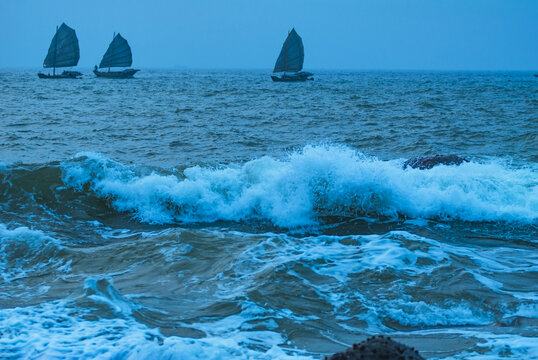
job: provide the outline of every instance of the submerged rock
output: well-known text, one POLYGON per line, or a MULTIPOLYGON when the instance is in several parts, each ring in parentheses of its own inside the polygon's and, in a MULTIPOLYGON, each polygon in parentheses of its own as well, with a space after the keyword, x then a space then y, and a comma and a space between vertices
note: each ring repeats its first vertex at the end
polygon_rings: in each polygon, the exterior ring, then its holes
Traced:
POLYGON ((417 168, 423 170, 432 168, 437 165, 459 165, 465 162, 470 161, 460 156, 454 155, 434 155, 436 156, 431 156, 415 157, 408 160, 402 165, 404 169, 409 166, 415 169, 417 168))
POLYGON ((382 335, 377 335, 367 339, 358 344, 353 344, 353 347, 325 358, 325 360, 357 360, 361 359, 368 360, 425 360, 415 349, 392 340, 390 337, 386 337, 382 335))

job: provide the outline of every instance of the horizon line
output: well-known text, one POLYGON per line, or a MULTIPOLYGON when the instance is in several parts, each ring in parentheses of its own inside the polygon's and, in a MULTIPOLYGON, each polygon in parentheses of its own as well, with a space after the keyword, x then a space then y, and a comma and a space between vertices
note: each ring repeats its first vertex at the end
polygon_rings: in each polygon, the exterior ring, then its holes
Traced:
MULTIPOLYGON (((505 68, 491 69, 469 68, 419 68, 308 68, 309 71, 328 72, 537 72, 538 68, 534 69, 511 69, 505 68)), ((271 68, 236 68, 216 67, 212 68, 208 67, 193 67, 176 65, 178 66, 155 66, 145 67, 141 66, 127 67, 130 68, 137 68, 141 70, 158 70, 195 71, 229 71, 244 72, 249 71, 273 73, 271 68)), ((0 70, 5 70, 46 71, 47 68, 35 66, 0 66, 0 70)), ((72 68, 87 69, 91 72, 94 66, 74 66, 65 68, 72 68)))

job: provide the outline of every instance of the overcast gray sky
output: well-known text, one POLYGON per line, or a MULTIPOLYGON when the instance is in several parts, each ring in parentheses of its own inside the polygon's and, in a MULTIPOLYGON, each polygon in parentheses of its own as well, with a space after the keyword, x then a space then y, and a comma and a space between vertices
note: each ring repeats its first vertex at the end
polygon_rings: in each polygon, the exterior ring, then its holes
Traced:
POLYGON ((0 67, 41 67, 56 27, 63 22, 75 29, 79 39, 81 56, 79 66, 88 67, 98 63, 106 50, 114 32, 120 32, 129 42, 133 51, 133 66, 143 68, 243 69, 272 69, 288 30, 294 26, 303 39, 305 50, 305 69, 347 69, 500 70, 538 70, 538 0, 331 0, 190 0, 119 1, 109 0, 75 1, 57 0, 38 1, 19 0, 0 0, 0 67))

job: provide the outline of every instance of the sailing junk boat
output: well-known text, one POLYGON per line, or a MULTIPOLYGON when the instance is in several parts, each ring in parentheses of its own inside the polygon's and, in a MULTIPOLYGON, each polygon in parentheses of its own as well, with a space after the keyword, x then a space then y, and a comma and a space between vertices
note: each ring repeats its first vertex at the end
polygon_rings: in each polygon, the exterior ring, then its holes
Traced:
POLYGON ((309 80, 313 80, 312 76, 313 74, 309 72, 302 72, 304 57, 304 49, 301 37, 297 33, 294 28, 288 34, 288 36, 282 47, 281 51, 274 68, 273 73, 284 73, 281 75, 271 75, 272 81, 287 82, 292 82, 309 80))
POLYGON ((132 63, 132 54, 131 49, 127 41, 119 34, 114 35, 113 39, 109 46, 100 63, 98 68, 108 68, 108 72, 100 72, 96 65, 93 72, 97 77, 114 78, 132 78, 135 73, 139 71, 138 69, 126 69, 122 71, 110 71, 110 67, 129 67, 132 63))
POLYGON ((38 73, 39 78, 53 79, 62 78, 76 78, 83 75, 81 72, 75 71, 63 71, 61 75, 56 75, 56 68, 76 66, 79 60, 79 48, 78 39, 74 30, 63 23, 58 29, 58 27, 50 45, 48 52, 43 64, 44 68, 53 68, 53 75, 48 74, 38 73))

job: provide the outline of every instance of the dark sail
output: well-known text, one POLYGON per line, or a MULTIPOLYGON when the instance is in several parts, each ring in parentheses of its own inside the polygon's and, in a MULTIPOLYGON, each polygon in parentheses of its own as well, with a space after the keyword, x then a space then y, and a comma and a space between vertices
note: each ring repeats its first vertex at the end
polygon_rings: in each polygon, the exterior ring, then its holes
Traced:
POLYGON ((295 29, 292 29, 283 45, 282 49, 278 58, 275 65, 273 72, 294 71, 298 71, 302 70, 303 66, 304 58, 304 49, 301 37, 296 33, 295 29))
POLYGON ((44 61, 44 68, 59 67, 63 67, 76 66, 80 57, 78 39, 76 35, 75 30, 69 27, 64 23, 61 24, 53 38, 46 57, 44 61))
POLYGON ((132 62, 132 55, 130 47, 127 41, 118 33, 113 39, 109 46, 100 63, 99 68, 118 67, 127 67, 131 66, 132 62))

